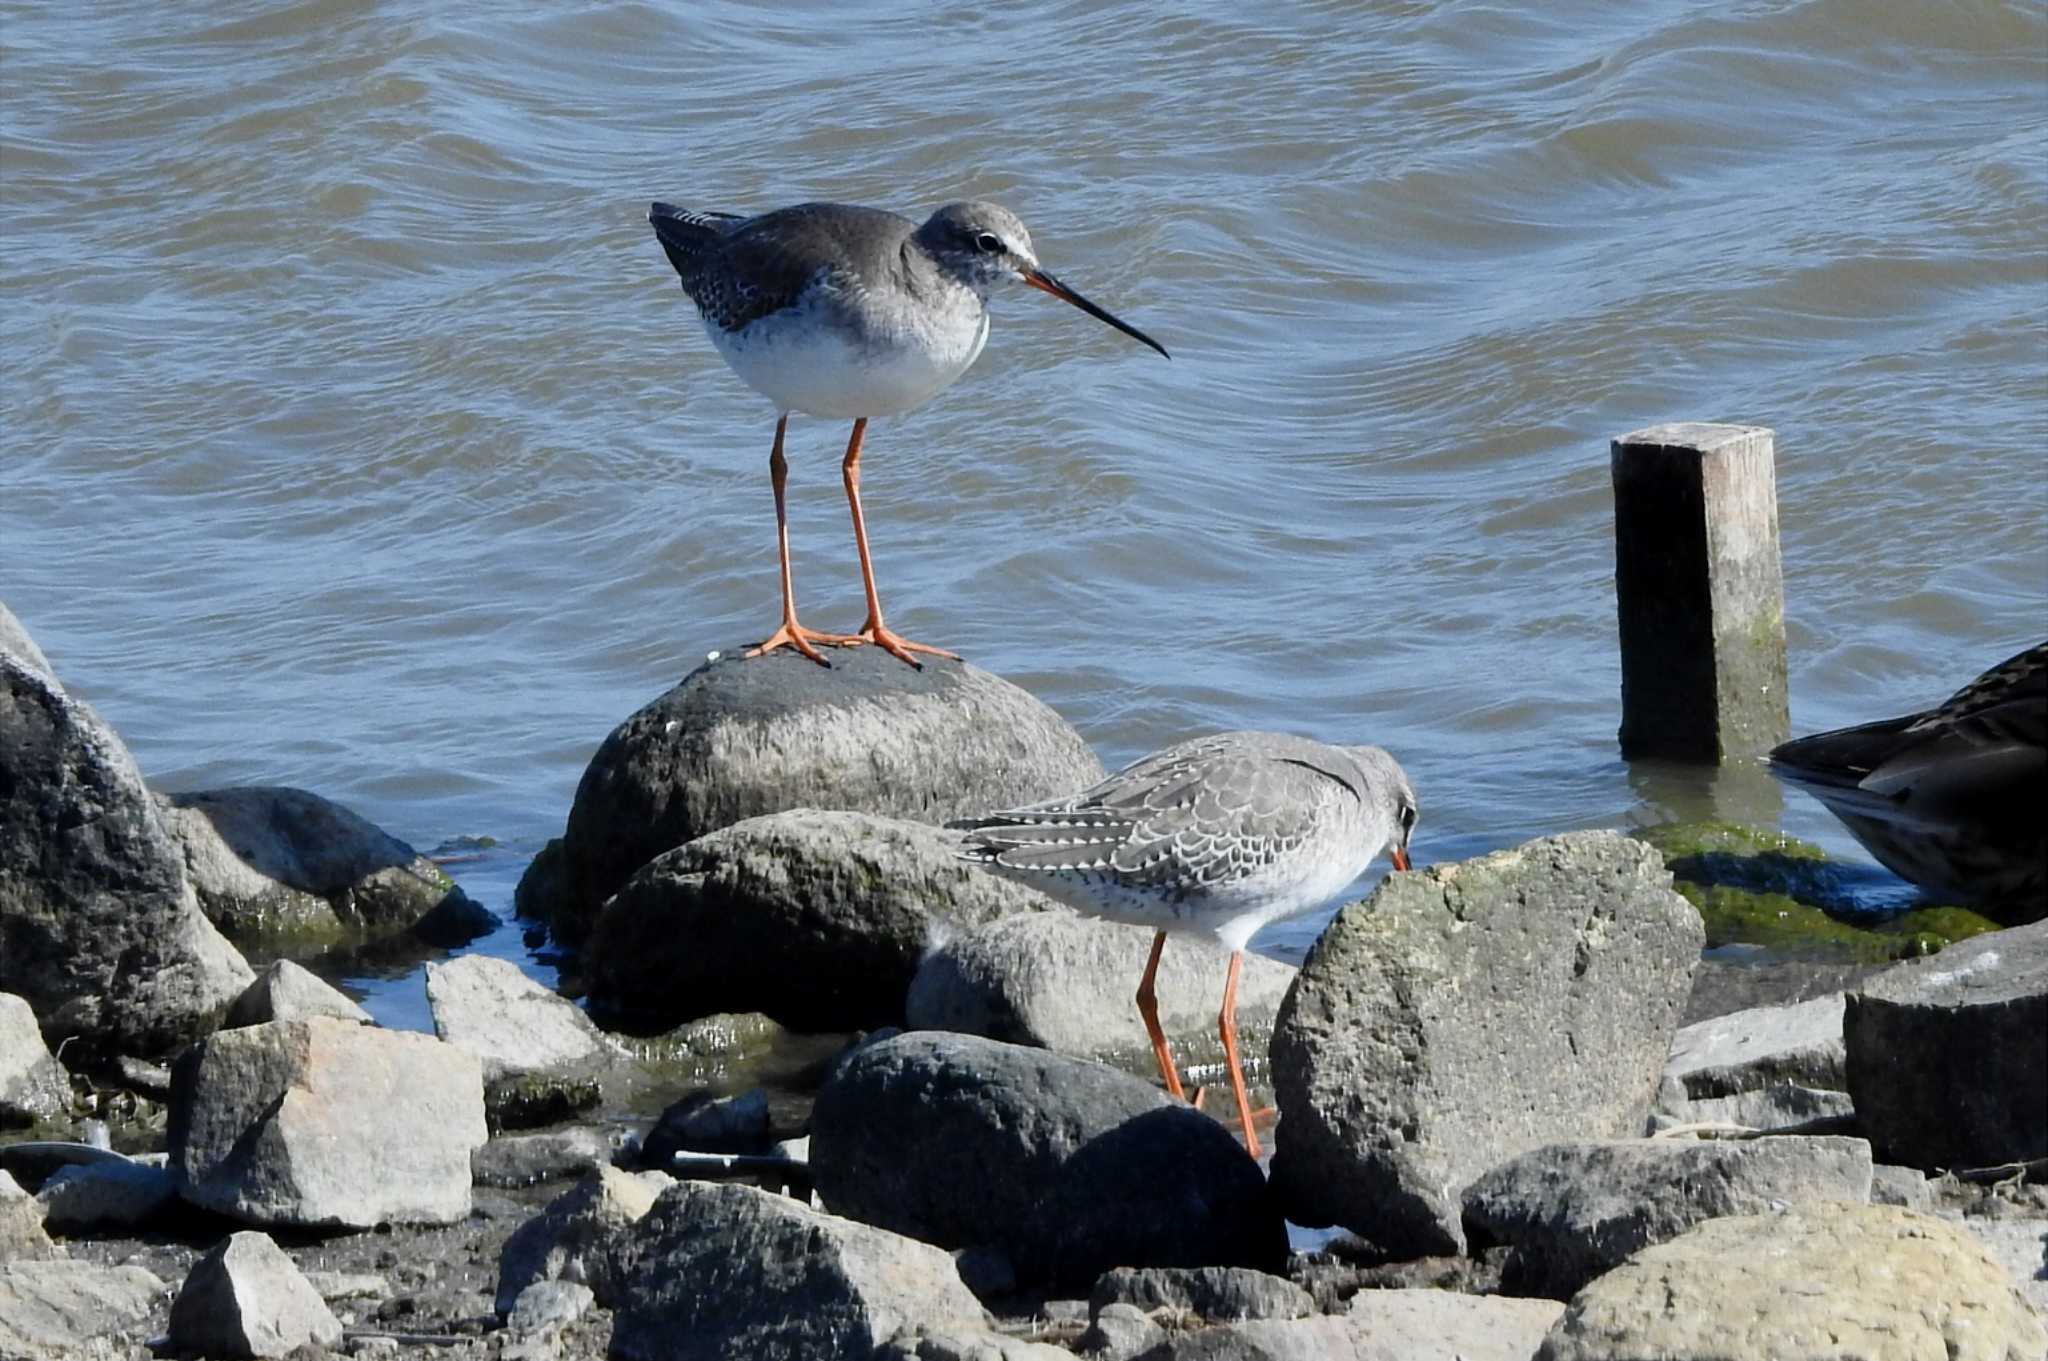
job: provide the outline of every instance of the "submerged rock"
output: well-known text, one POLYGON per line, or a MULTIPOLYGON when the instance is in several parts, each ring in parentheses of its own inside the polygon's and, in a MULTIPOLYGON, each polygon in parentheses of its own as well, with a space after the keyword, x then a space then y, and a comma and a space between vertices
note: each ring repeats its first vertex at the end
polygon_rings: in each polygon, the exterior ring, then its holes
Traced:
POLYGON ((962 663, 934 659, 917 671, 871 647, 834 651, 829 671, 788 651, 748 660, 734 652, 706 664, 615 729, 595 754, 578 788, 559 853, 536 863, 533 891, 522 884, 520 910, 545 915, 563 940, 580 940, 600 906, 656 855, 748 818, 795 808, 842 809, 933 823, 994 807, 1012 806, 1091 784, 1104 770, 1074 730, 1039 700, 1006 681, 962 663))
POLYGON ((65 694, 45 670, 0 651, 0 989, 26 997, 51 1041, 77 1035, 88 1053, 162 1054, 211 1028, 252 976, 247 964, 202 913, 178 851, 130 754, 112 730, 85 704, 65 694))
POLYGON ((429 917, 463 916, 471 927, 465 939, 490 929, 496 918, 472 900, 430 860, 351 811, 309 791, 283 786, 250 786, 158 796, 167 826, 180 846, 188 873, 207 916, 233 940, 303 951, 410 930, 429 917))
POLYGON ((1110 1267, 1240 1265, 1271 1269, 1286 1252, 1281 1219, 1257 1166, 1221 1125, 1146 1083, 1103 1065, 964 1035, 916 1031, 866 1046, 853 1053, 819 1094, 812 1125, 812 1169, 825 1204, 842 1214, 949 1248, 992 1247, 1008 1256, 1020 1280, 1086 1288, 1110 1267))
POLYGON ((953 834, 915 822, 860 813, 803 810, 748 819, 668 851, 643 868, 605 906, 585 949, 585 976, 592 1007, 599 1015, 649 1028, 718 1012, 763 1012, 796 1029, 823 1030, 866 1029, 902 1020, 906 992, 923 956, 946 936, 1001 916, 1052 907, 1038 892, 983 873, 956 857, 953 834))
POLYGON ((1697 913, 1674 893, 1656 851, 1614 832, 1587 832, 1545 839, 1469 861, 1391 877, 1367 900, 1343 908, 1311 951, 1277 1022, 1271 1053, 1280 1118, 1271 1175, 1292 1220, 1308 1226, 1341 1224, 1391 1252, 1417 1256, 1463 1250, 1459 1194, 1472 1179, 1513 1155, 1555 1140, 1633 1136, 1644 1128, 1698 960, 1702 934, 1697 913))

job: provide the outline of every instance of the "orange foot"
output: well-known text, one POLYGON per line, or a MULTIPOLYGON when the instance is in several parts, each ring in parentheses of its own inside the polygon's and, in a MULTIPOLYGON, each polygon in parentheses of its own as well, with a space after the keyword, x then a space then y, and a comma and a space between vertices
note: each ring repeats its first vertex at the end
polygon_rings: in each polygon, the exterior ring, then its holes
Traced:
POLYGON ((849 643, 870 642, 916 669, 923 669, 912 654, 924 654, 952 660, 960 660, 958 654, 938 648, 909 641, 871 617, 859 632, 849 643))
POLYGON ((831 666, 826 658, 818 652, 814 644, 829 646, 855 646, 869 640, 859 635, 832 634, 806 628, 787 618, 771 637, 743 654, 747 658, 757 657, 782 647, 791 647, 804 656, 822 666, 831 666))

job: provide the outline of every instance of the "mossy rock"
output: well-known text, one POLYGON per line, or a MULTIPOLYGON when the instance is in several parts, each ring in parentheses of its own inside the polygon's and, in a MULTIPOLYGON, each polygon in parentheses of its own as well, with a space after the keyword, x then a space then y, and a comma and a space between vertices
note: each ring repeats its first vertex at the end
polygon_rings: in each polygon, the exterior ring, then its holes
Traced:
POLYGON ((1777 832, 1721 822, 1668 824, 1632 830, 1632 834, 1661 851, 1676 880, 1675 887, 1703 915, 1709 949, 1734 944, 1759 945, 1780 953, 1835 960, 1874 962, 1931 954, 1956 941, 1999 928, 1997 923, 1968 908, 1945 906, 1916 907, 1902 911, 1875 910, 1858 901, 1856 890, 1863 873, 1833 860, 1820 848, 1777 832))

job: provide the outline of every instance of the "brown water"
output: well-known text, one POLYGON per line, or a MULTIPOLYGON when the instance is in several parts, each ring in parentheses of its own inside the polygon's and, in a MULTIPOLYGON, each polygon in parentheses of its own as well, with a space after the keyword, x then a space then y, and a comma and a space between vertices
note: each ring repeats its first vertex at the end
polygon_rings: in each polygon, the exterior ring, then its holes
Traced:
MULTIPOLYGON (((288 781, 337 797, 417 844, 487 833, 516 851, 473 881, 505 908, 519 853, 560 829, 582 763, 610 726, 717 648, 760 637, 776 610, 766 407, 715 358, 644 222, 649 198, 741 211, 824 197, 922 211, 965 195, 997 196, 1025 216, 1047 266, 1166 343, 1172 363, 1036 293, 999 297, 990 347, 971 375, 918 412, 870 429, 866 494, 891 624, 1035 689, 1116 762, 1198 729, 1271 726, 1390 746, 1421 790, 1423 858, 1456 858, 1546 831, 1704 809, 1713 784, 1619 762, 1607 439, 1667 418, 1752 422, 1777 428, 1796 728, 1808 730, 1921 706, 2048 630, 2048 24, 2039 5, 1597 4, 1200 7, 834 5, 34 4, 0 3, 0 373, 0 593, 164 787, 288 781)), ((835 466, 845 429, 798 417, 791 444, 797 583, 808 623, 848 628, 862 609, 835 466)), ((1724 806, 1776 817, 1769 783, 1749 770, 1718 782, 1724 806)), ((1787 829, 1853 851, 1824 812, 1793 799, 1787 829)), ((1298 952, 1318 920, 1268 932, 1267 947, 1298 952)))

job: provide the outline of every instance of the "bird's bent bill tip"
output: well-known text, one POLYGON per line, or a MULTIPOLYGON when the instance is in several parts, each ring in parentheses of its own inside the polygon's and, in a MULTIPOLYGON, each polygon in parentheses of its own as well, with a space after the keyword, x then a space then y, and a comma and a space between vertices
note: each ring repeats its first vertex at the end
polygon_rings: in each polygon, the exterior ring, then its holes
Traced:
POLYGON ((1073 305, 1099 320, 1143 343, 1170 360, 1171 356, 1165 347, 1141 331, 1118 318, 1043 270, 1027 268, 1021 276, 1027 284, 1073 305))

